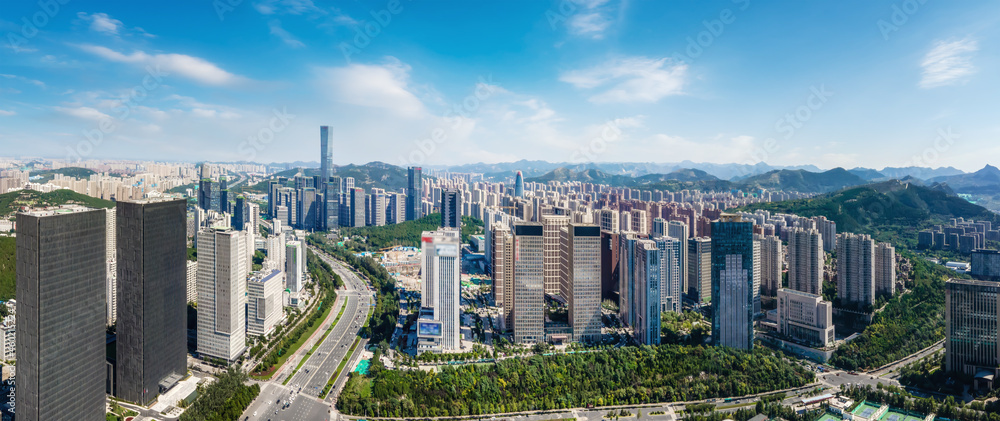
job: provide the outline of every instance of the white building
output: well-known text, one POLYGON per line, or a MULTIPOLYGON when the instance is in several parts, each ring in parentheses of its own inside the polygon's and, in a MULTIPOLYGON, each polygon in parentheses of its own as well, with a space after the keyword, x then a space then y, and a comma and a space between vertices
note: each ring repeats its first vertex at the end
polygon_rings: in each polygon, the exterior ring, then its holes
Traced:
POLYGON ((812 229, 792 228, 788 234, 788 272, 789 288, 812 294, 822 294, 822 284, 824 269, 825 255, 823 251, 823 241, 822 236, 818 230, 812 229))
POLYGON ((285 256, 286 287, 292 294, 301 291, 302 287, 304 273, 303 268, 303 262, 305 258, 301 241, 289 241, 286 243, 285 256))
POLYGON ((251 278, 248 282, 247 291, 248 295, 247 308, 247 335, 269 335, 283 314, 282 297, 282 292, 284 285, 284 273, 279 270, 275 269, 268 272, 263 272, 251 278))
POLYGON ((198 239, 199 244, 198 285, 198 318, 197 341, 199 354, 231 361, 236 360, 245 350, 247 287, 246 279, 249 272, 246 257, 247 251, 243 231, 235 231, 230 228, 210 228, 199 232, 198 239))
POLYGON ((440 342, 442 350, 457 350, 460 346, 460 322, 459 318, 460 304, 460 232, 456 229, 444 229, 437 231, 422 232, 421 264, 422 282, 421 292, 422 306, 433 311, 432 320, 440 323, 440 342))
POLYGON ((198 261, 187 261, 187 301, 190 302, 196 303, 198 298, 197 280, 198 278, 198 261))
POLYGON ((794 340, 806 343, 811 346, 826 347, 833 343, 835 339, 835 333, 832 318, 832 304, 823 300, 822 296, 794 290, 782 288, 778 290, 778 329, 779 333, 794 340))
POLYGON ((15 321, 16 301, 12 299, 1 305, 5 305, 8 309, 8 316, 4 318, 0 324, 0 355, 2 355, 2 360, 12 362, 16 361, 16 326, 15 321))

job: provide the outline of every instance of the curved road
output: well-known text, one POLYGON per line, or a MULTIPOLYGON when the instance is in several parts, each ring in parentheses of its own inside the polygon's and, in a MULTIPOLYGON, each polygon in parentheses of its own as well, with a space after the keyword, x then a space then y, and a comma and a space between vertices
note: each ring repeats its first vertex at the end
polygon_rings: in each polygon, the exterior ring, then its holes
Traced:
MULTIPOLYGON (((346 288, 338 291, 338 297, 343 299, 344 313, 330 333, 296 373, 286 386, 281 384, 288 375, 275 376, 270 382, 260 384, 262 388, 260 395, 246 410, 240 420, 305 421, 329 420, 330 404, 317 398, 340 364, 347 354, 365 321, 371 308, 372 295, 366 283, 336 260, 329 256, 310 247, 314 253, 330 265, 344 282, 346 288), (288 407, 282 410, 287 401, 288 407)), ((344 372, 349 369, 345 365, 344 372)))

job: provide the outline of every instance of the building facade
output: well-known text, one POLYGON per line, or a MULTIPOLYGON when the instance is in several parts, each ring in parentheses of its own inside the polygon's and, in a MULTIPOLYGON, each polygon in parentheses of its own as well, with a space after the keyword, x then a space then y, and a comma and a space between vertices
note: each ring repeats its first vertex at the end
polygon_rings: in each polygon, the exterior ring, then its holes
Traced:
POLYGON ((875 244, 870 236, 850 233, 843 233, 838 235, 837 248, 837 260, 838 298, 842 305, 853 305, 861 308, 873 305, 875 299, 874 262, 875 256, 874 252, 875 244))
POLYGON ((571 224, 560 229, 562 236, 560 266, 561 284, 563 288, 562 295, 567 301, 569 326, 573 329, 573 340, 577 342, 599 342, 601 338, 602 319, 601 302, 601 232, 598 226, 590 224, 571 224))
POLYGON ((824 347, 830 346, 835 341, 835 330, 832 318, 832 306, 830 302, 824 301, 820 295, 812 294, 795 290, 782 288, 778 290, 777 297, 778 329, 780 334, 809 346, 824 347))
POLYGON ((440 323, 441 328, 440 345, 443 350, 456 350, 460 348, 460 299, 461 295, 460 284, 460 232, 456 229, 444 229, 437 231, 422 232, 421 260, 422 288, 421 294, 423 307, 432 310, 432 320, 440 323))
POLYGON ((717 346, 725 346, 742 349, 752 349, 754 340, 753 322, 755 315, 755 301, 759 301, 759 280, 754 278, 755 254, 759 255, 759 249, 753 239, 753 222, 744 221, 737 215, 723 214, 719 220, 712 223, 712 265, 713 343, 717 346))
POLYGON ((247 290, 247 335, 260 336, 272 334, 275 326, 283 316, 282 293, 284 285, 284 273, 276 269, 267 272, 263 272, 253 277, 248 281, 247 290))
POLYGON ((543 342, 545 337, 544 326, 544 250, 543 227, 541 223, 518 222, 513 225, 514 304, 513 324, 514 342, 520 344, 533 344, 543 342))
POLYGON ((822 294, 822 284, 825 265, 825 254, 823 250, 823 243, 822 236, 818 230, 814 229, 792 228, 788 233, 788 272, 789 288, 798 291, 814 294, 822 294))
POLYGON ((186 203, 185 199, 165 200, 146 199, 137 201, 117 201, 117 227, 118 295, 121 299, 118 305, 115 378, 116 396, 125 401, 146 404, 187 375, 187 292, 186 203))
POLYGON ((1000 283, 991 281, 952 279, 945 284, 946 318, 945 360, 946 370, 950 372, 958 372, 974 376, 977 388, 984 385, 992 390, 994 377, 1000 374, 1000 348, 998 344, 1000 309, 1000 283))
POLYGON ((245 352, 245 338, 246 326, 245 313, 247 298, 247 277, 249 270, 245 257, 248 253, 242 232, 224 228, 209 228, 199 232, 198 296, 197 354, 229 361, 234 361, 245 352))
POLYGON ((16 397, 17 419, 36 421, 81 419, 101 420, 105 412, 106 349, 105 344, 106 300, 106 215, 104 211, 77 207, 66 207, 56 210, 18 213, 16 217, 16 356, 16 397))

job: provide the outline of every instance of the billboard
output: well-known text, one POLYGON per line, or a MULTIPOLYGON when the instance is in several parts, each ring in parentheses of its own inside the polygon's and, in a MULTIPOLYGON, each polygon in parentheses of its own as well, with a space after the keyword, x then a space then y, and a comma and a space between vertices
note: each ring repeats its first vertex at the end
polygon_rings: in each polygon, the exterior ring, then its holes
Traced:
POLYGON ((418 322, 418 336, 442 336, 442 322, 422 322, 418 322))

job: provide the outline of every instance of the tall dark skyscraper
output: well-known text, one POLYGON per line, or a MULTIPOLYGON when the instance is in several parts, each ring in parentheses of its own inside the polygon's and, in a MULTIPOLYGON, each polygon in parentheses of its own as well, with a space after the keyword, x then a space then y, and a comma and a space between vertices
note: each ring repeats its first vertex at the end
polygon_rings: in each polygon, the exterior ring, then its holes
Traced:
POLYGON ((517 171, 515 179, 514 194, 515 197, 524 197, 524 183, 523 176, 521 171, 517 171))
POLYGON ((228 185, 228 179, 225 175, 219 176, 219 198, 218 211, 224 213, 232 213, 230 207, 230 201, 228 185))
POLYGON ((121 201, 117 203, 117 255, 118 265, 117 348, 115 376, 115 396, 127 401, 147 404, 157 397, 161 389, 168 388, 186 376, 187 334, 186 283, 186 201, 182 200, 155 200, 121 201))
POLYGON ((17 387, 15 403, 18 421, 79 420, 102 420, 105 412, 106 350, 105 341, 107 268, 106 263, 106 211, 77 207, 17 214, 16 259, 16 351, 17 355, 16 374, 17 387))
POLYGON ((461 228, 461 211, 462 205, 461 192, 453 189, 447 189, 442 191, 440 208, 441 214, 441 227, 446 228, 461 228))
POLYGON ((247 218, 246 211, 246 202, 245 197, 241 195, 237 196, 235 205, 233 211, 233 217, 232 224, 235 230, 244 231, 247 218))
POLYGON ((753 238, 753 223, 732 214, 723 214, 719 220, 712 223, 712 289, 713 327, 712 331, 713 343, 717 346, 726 346, 742 349, 752 349, 754 340, 753 323, 755 311, 755 300, 759 298, 759 281, 756 277, 760 271, 755 269, 759 252, 753 238))
POLYGON ((212 196, 213 198, 213 184, 211 178, 211 170, 209 164, 203 163, 201 167, 198 194, 198 206, 205 211, 213 209, 212 196))
POLYGON ((408 167, 408 182, 406 204, 406 220, 415 220, 422 218, 422 192, 423 188, 422 181, 422 167, 408 167))

